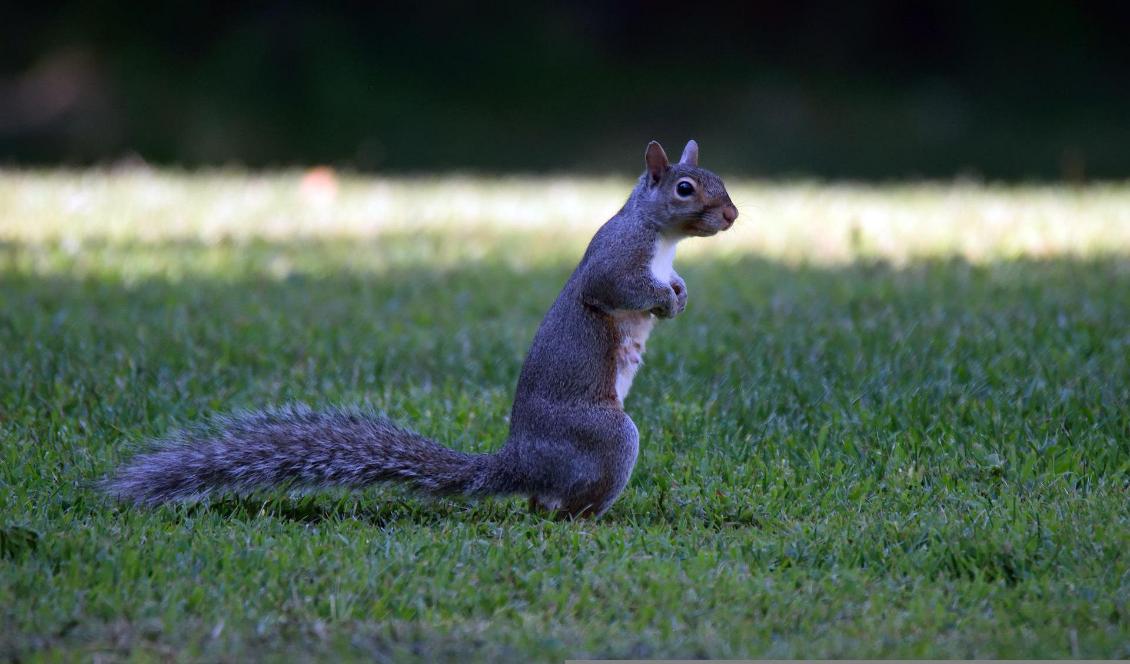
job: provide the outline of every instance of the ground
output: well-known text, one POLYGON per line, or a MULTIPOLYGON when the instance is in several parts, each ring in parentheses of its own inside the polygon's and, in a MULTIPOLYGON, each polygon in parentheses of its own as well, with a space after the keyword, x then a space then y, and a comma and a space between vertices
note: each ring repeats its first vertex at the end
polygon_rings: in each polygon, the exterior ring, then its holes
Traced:
POLYGON ((510 394, 534 329, 597 225, 617 210, 631 185, 628 179, 335 178, 333 174, 155 171, 0 172, 0 651, 5 657, 165 659, 321 655, 452 660, 558 660, 568 657, 1130 657, 1130 184, 1081 187, 731 182, 742 216, 731 233, 685 243, 675 263, 691 294, 685 315, 657 327, 626 407, 641 430, 640 463, 620 500, 600 522, 555 522, 527 513, 522 500, 428 501, 388 488, 301 496, 274 494, 152 511, 113 505, 92 484, 150 438, 219 411, 287 402, 367 404, 460 450, 493 450, 505 437, 510 394))

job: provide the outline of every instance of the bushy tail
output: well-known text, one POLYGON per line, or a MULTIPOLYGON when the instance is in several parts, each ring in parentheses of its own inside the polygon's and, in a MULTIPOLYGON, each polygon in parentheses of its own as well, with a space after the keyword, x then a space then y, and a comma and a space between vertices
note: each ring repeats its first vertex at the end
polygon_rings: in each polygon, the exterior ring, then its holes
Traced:
POLYGON ((271 487, 316 488, 333 486, 360 487, 384 480, 399 480, 422 492, 434 495, 485 495, 511 492, 510 480, 495 455, 460 453, 398 426, 384 418, 354 409, 329 409, 316 412, 300 404, 274 409, 218 418, 208 425, 174 435, 133 459, 104 484, 106 491, 119 499, 143 505, 198 500, 217 490, 240 494, 271 487))

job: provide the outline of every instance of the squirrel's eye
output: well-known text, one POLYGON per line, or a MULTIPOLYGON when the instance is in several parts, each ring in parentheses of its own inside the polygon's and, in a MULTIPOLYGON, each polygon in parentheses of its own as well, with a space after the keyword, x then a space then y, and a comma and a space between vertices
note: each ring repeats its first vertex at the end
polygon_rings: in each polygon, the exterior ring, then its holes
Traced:
POLYGON ((676 187, 676 193, 681 197, 689 197, 695 192, 694 185, 688 181, 684 180, 678 183, 676 187))

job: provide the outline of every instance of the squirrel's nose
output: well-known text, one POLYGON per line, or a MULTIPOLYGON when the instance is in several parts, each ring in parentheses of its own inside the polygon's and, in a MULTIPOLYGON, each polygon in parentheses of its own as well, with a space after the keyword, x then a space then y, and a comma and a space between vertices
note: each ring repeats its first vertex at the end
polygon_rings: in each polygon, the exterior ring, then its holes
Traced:
POLYGON ((738 216, 738 211, 736 207, 737 206, 729 205, 722 209, 722 215, 724 219, 728 224, 732 224, 738 216))

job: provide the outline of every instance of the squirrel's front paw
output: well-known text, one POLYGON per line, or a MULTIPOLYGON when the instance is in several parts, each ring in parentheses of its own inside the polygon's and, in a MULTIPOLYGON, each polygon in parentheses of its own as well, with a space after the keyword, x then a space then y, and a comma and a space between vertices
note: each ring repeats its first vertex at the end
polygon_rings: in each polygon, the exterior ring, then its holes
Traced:
POLYGON ((672 318, 678 314, 682 310, 679 305, 679 297, 673 287, 668 287, 666 294, 666 300, 657 306, 652 308, 649 312, 660 318, 672 318))
POLYGON ((676 296, 676 304, 675 315, 681 314, 686 308, 688 297, 685 281, 680 277, 675 275, 670 285, 676 296))

